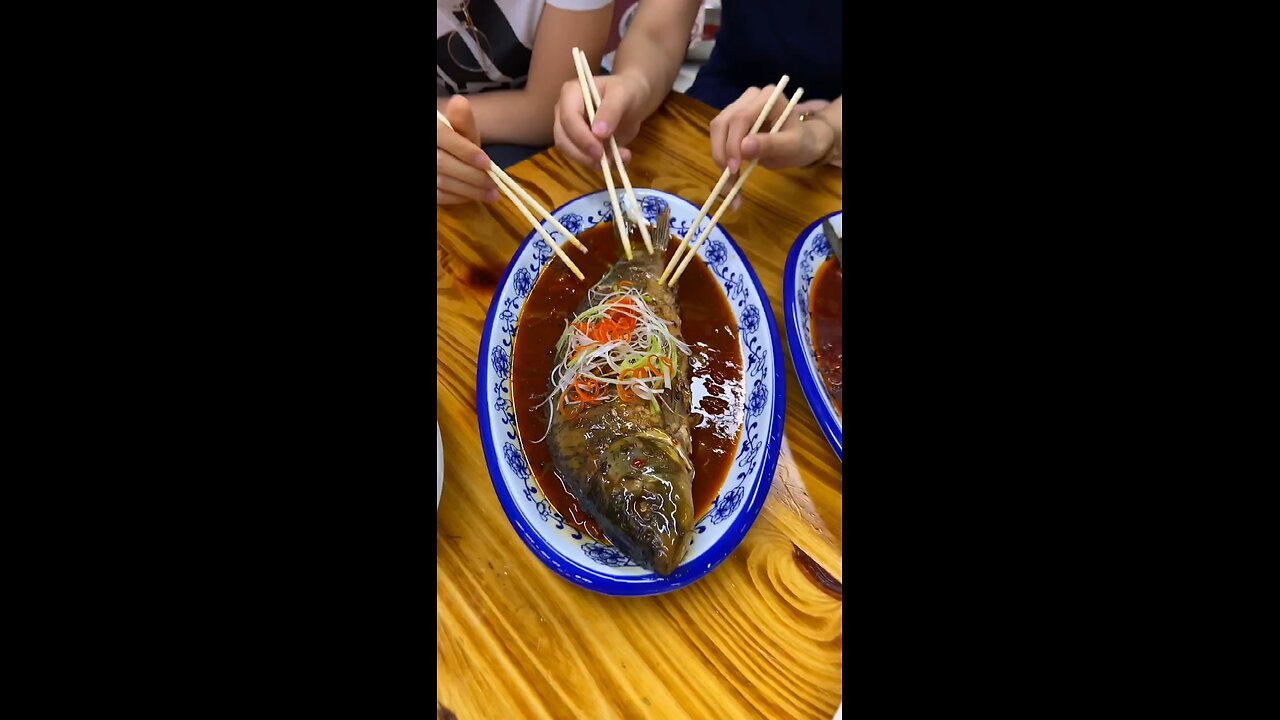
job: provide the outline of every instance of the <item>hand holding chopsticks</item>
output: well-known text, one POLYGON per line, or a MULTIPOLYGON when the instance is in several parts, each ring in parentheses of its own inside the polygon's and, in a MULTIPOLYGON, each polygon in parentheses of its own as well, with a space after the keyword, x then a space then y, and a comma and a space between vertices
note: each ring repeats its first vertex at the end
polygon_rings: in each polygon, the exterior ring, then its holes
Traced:
MULTIPOLYGON (((530 207, 544 218, 563 237, 585 253, 586 247, 533 198, 525 191, 504 171, 491 161, 487 173, 502 193, 506 195, 547 244, 575 275, 580 280, 584 279, 584 275, 530 211, 530 207)), ((444 115, 437 110, 437 120, 452 130, 452 125, 444 115)))
MULTIPOLYGON (((738 194, 757 163, 754 159, 743 170, 709 223, 699 233, 698 226, 730 175, 730 170, 726 168, 693 222, 688 236, 678 243, 672 258, 659 281, 667 282, 669 286, 674 286, 702 244, 709 235, 738 194), (688 251, 681 262, 681 255, 687 246, 688 251), (697 238, 695 242, 689 243, 696 233, 697 238)), ((763 123, 789 79, 784 75, 757 117, 750 134, 754 134, 763 123)), ((787 120, 804 91, 801 87, 794 94, 770 130, 770 134, 776 134, 787 120)))
MULTIPOLYGON (((640 213, 640 207, 628 175, 618 146, 612 134, 608 140, 619 174, 623 184, 631 212, 632 219, 638 226, 643 240, 649 253, 653 254, 654 250, 647 224, 640 213)), ((579 72, 583 75, 589 88, 594 108, 598 109, 602 101, 601 95, 588 65, 585 54, 578 49, 574 48, 579 64, 579 72)), ((589 114, 594 116, 594 109, 589 114)))
MULTIPOLYGON (((600 166, 603 173, 612 207, 615 223, 622 239, 625 256, 629 261, 633 257, 629 238, 620 208, 606 154, 600 158, 600 166)), ((584 73, 579 49, 575 46, 572 51, 586 111, 590 122, 594 122, 595 108, 584 73)))
MULTIPOLYGON (((665 282, 678 263, 683 252, 698 234, 699 224, 703 219, 723 188, 725 184, 732 175, 732 171, 726 168, 708 196, 692 223, 688 235, 682 239, 678 238, 673 256, 659 281, 665 282)), ((749 134, 757 132, 789 81, 789 76, 784 75, 774 89, 765 105, 761 110, 749 134)))
MULTIPOLYGON (((632 219, 638 227, 648 252, 653 255, 654 249, 647 225, 640 213, 639 205, 623 163, 620 151, 614 138, 610 136, 609 145, 621 180, 623 184, 632 219)), ((584 53, 579 48, 573 47, 572 52, 578 74, 589 122, 594 123, 596 110, 601 102, 601 96, 584 53)), ((606 154, 600 160, 615 217, 623 242, 625 255, 628 260, 633 258, 629 237, 609 168, 606 154)))

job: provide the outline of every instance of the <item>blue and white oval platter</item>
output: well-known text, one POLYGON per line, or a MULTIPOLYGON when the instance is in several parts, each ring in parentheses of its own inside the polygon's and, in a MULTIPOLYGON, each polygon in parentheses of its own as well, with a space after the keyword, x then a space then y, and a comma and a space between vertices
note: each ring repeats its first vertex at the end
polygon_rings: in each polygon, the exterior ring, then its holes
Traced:
POLYGON ((842 459, 842 420, 833 403, 819 372, 810 326, 809 302, 813 280, 818 270, 828 257, 836 261, 822 228, 822 220, 829 219, 834 229, 843 239, 842 212, 837 211, 817 220, 802 232, 790 250, 784 270, 784 317, 788 346, 802 391, 821 429, 838 457, 842 459))
MULTIPOLYGON (((768 493, 780 449, 785 412, 785 380, 780 338, 768 300, 746 258, 722 227, 717 225, 699 251, 725 294, 737 322, 744 368, 744 421, 730 472, 709 511, 697 523, 691 545, 676 572, 664 578, 634 564, 624 554, 577 531, 545 500, 526 462, 510 396, 511 351, 523 304, 547 262, 559 262, 538 234, 529 232, 504 273, 490 307, 482 335, 478 365, 477 413, 485 458, 497 497, 519 537, 546 566, 574 584, 606 595, 635 596, 659 594, 685 587, 709 573, 737 547, 759 514, 768 493)), ((577 198, 552 212, 560 223, 576 234, 613 218, 607 193, 602 191, 577 198)), ((636 188, 643 213, 651 223, 664 205, 670 205, 672 235, 685 235, 699 208, 676 196, 659 191, 636 188)), ((693 389, 693 408, 702 400, 699 387, 693 389)), ((580 251, 565 245, 570 256, 580 251)), ((559 241, 558 233, 545 227, 559 241)))

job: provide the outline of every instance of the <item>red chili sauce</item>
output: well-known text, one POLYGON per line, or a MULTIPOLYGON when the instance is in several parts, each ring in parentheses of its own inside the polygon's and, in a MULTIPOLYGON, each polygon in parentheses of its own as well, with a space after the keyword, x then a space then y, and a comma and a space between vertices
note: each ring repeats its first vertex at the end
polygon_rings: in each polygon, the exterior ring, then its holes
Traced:
MULTIPOLYGON (((557 341, 588 290, 595 285, 622 256, 622 249, 610 222, 579 233, 578 238, 589 250, 585 255, 567 243, 563 248, 586 277, 579 281, 560 260, 553 258, 542 272, 521 309, 513 347, 511 395, 524 452, 540 490, 567 522, 601 542, 608 542, 594 521, 581 509, 552 462, 546 442, 533 442, 544 435, 547 427, 547 406, 539 407, 549 392, 549 380, 555 361, 557 341)), ((700 519, 708 510, 727 477, 734 456, 744 415, 743 368, 737 325, 723 291, 703 262, 693 261, 686 269, 677 285, 677 300, 681 309, 683 341, 690 347, 691 389, 695 398, 705 394, 691 410, 694 515, 700 519)), ((646 252, 637 232, 632 239, 633 254, 646 252)), ((668 259, 674 251, 674 241, 667 253, 668 259)))
POLYGON ((842 416, 842 272, 839 262, 830 257, 819 269, 812 284, 810 302, 810 326, 820 374, 838 413, 842 416))

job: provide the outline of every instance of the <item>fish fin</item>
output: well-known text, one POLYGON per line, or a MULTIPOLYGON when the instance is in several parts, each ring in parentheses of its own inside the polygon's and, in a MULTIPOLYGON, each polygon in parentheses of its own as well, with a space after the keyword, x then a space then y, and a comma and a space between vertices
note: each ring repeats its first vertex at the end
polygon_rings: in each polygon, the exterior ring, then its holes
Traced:
POLYGON ((669 205, 664 204, 662 209, 658 214, 656 220, 656 233, 652 239, 656 250, 663 253, 667 248, 669 244, 670 234, 670 209, 669 205))

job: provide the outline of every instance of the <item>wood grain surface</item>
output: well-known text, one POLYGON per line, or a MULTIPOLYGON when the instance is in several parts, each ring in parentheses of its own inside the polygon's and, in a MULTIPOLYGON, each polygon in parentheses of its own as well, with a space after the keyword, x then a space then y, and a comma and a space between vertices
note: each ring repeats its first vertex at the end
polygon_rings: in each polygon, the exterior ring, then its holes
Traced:
MULTIPOLYGON (((698 718, 832 718, 842 698, 842 466, 820 432, 796 379, 782 315, 782 273, 791 243, 810 222, 842 207, 842 173, 830 167, 777 172, 758 167, 744 186, 742 207, 723 216, 722 224, 744 250, 768 296, 787 357, 786 421, 782 450, 770 494, 754 526, 733 554, 713 572, 685 589, 652 598, 615 598, 595 594, 559 578, 526 548, 508 522, 493 489, 479 441, 475 382, 481 330, 499 278, 530 227, 507 201, 439 208, 437 231, 437 417, 443 437, 445 480, 437 521, 437 714, 444 718, 698 718)), ((635 156, 628 168, 634 187, 668 191, 700 206, 720 174, 710 157, 707 128, 716 111, 683 95, 672 94, 630 146, 635 156)), ((507 170, 548 210, 605 186, 599 169, 578 166, 553 148, 507 170)))

